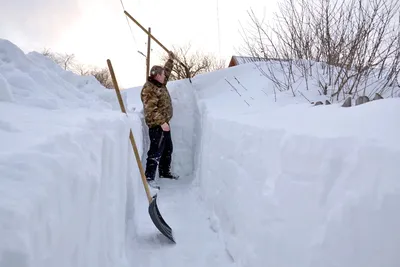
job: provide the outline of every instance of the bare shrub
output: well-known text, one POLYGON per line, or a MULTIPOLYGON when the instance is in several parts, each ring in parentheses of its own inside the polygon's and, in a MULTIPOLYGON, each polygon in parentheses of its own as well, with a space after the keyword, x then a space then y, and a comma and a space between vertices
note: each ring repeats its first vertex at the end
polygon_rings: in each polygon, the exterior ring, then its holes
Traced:
POLYGON ((105 87, 109 89, 113 89, 113 85, 112 81, 111 76, 107 67, 101 68, 94 67, 82 64, 76 61, 74 54, 62 53, 51 52, 50 49, 44 49, 41 53, 45 56, 51 59, 57 64, 59 65, 65 70, 71 71, 79 75, 86 76, 93 76, 105 87))
MULTIPOLYGON (((175 55, 184 65, 188 67, 189 74, 186 70, 182 65, 175 63, 169 80, 178 80, 188 78, 192 78, 197 75, 200 74, 216 70, 221 69, 225 67, 225 63, 223 60, 219 60, 215 55, 199 52, 201 51, 190 52, 191 45, 190 43, 186 45, 181 47, 173 47, 172 51, 175 55)), ((168 55, 166 55, 161 59, 165 63, 168 59, 168 55)))
POLYGON ((252 11, 248 12, 250 19, 250 27, 243 29, 244 46, 241 51, 245 54, 270 60, 275 64, 268 64, 267 71, 263 74, 272 81, 279 90, 291 90, 294 94, 300 83, 305 82, 307 90, 312 79, 320 88, 322 93, 331 97, 331 101, 343 99, 350 95, 354 97, 361 95, 372 96, 376 93, 395 92, 393 88, 398 86, 397 81, 400 70, 400 2, 395 0, 281 0, 279 4, 279 10, 269 23, 259 20, 252 11))

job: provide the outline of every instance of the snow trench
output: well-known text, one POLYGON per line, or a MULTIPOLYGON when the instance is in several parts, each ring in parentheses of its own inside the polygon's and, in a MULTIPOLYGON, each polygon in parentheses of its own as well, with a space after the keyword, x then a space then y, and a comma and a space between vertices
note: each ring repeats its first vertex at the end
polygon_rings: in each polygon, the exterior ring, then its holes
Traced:
MULTIPOLYGON (((0 39, 0 244, 0 267, 77 267, 100 266, 104 267, 131 266, 126 257, 126 239, 129 234, 135 236, 137 192, 141 181, 129 138, 129 131, 131 128, 137 141, 139 152, 143 151, 141 125, 137 114, 123 115, 119 109, 115 91, 102 87, 94 77, 80 76, 64 70, 47 58, 37 53, 26 54, 16 46, 7 40, 0 39)), ((127 94, 123 93, 124 100, 127 94)))
MULTIPOLYGON (((199 122, 200 114, 197 105, 197 99, 194 91, 188 80, 179 80, 168 83, 168 88, 173 106, 173 117, 170 122, 171 128, 171 136, 173 141, 172 170, 183 177, 192 177, 195 170, 195 160, 197 156, 196 150, 198 146, 197 140, 201 137, 197 134, 201 134, 198 122, 199 122)), ((135 87, 127 90, 127 105, 129 110, 134 110, 141 118, 143 130, 142 132, 143 138, 143 147, 145 148, 142 155, 142 161, 144 165, 145 163, 147 155, 147 150, 149 146, 148 128, 146 125, 144 120, 142 103, 140 99, 140 92, 142 87, 135 87)))
POLYGON ((397 250, 400 246, 400 237, 396 229, 400 222, 400 217, 397 212, 400 199, 400 183, 399 178, 400 147, 398 140, 400 129, 396 124, 386 123, 390 121, 395 122, 400 111, 399 99, 390 99, 373 102, 350 109, 342 109, 336 106, 310 107, 306 105, 290 105, 262 114, 232 115, 222 115, 207 107, 208 102, 198 92, 198 81, 194 86, 183 80, 169 85, 174 106, 174 117, 171 124, 175 150, 173 164, 178 173, 192 173, 193 181, 192 186, 199 186, 210 217, 210 228, 219 233, 224 240, 227 251, 237 266, 315 267, 354 266, 397 266, 400 261, 397 250), (369 120, 359 120, 367 116, 369 120))
POLYGON ((347 132, 342 129, 342 133, 316 131, 311 127, 295 129, 293 124, 306 125, 305 121, 310 118, 305 114, 317 111, 308 108, 296 117, 286 121, 280 120, 278 113, 263 117, 264 123, 254 123, 244 118, 241 122, 219 118, 206 112, 202 112, 201 149, 197 167, 197 176, 215 228, 222 234, 228 251, 238 266, 272 266, 276 267, 303 266, 311 267, 358 266, 372 267, 381 266, 398 266, 400 259, 398 252, 400 245, 398 204, 400 200, 400 149, 398 142, 399 127, 386 122, 396 121, 399 111, 398 100, 387 100, 340 112, 332 113, 309 123, 324 127, 324 123, 332 125, 348 124, 355 128, 359 127, 370 132, 347 132), (371 110, 376 117, 385 118, 387 130, 369 122, 374 121, 370 116, 368 122, 359 119, 363 111, 371 110), (270 117, 278 117, 275 123, 269 123, 270 117), (379 136, 367 138, 379 132, 388 134, 379 136), (348 118, 345 123, 339 115, 348 118))
MULTIPOLYGON (((125 240, 128 227, 135 218, 135 192, 139 175, 128 138, 129 132, 128 121, 116 117, 107 119, 89 119, 75 130, 49 136, 47 140, 21 151, 0 156, 1 181, 0 220, 0 267, 57 266, 108 266, 128 266, 125 257, 125 240)), ((140 127, 133 127, 136 135, 140 138, 140 127)))
MULTIPOLYGON (((268 116, 263 114, 255 121, 248 117, 218 117, 215 111, 224 105, 214 89, 226 90, 219 84, 200 94, 186 80, 169 85, 174 106, 174 117, 171 123, 174 143, 173 170, 184 176, 194 177, 193 186, 200 186, 204 200, 210 212, 210 227, 222 235, 228 252, 238 266, 311 267, 398 266, 400 257, 397 253, 400 246, 398 205, 400 198, 399 162, 400 156, 398 117, 400 113, 398 101, 377 101, 347 110, 326 112, 337 107, 318 107, 278 112, 268 116), (213 104, 214 113, 207 109, 208 100, 213 104)), ((0 267, 68 267, 72 266, 127 267, 133 263, 127 261, 127 238, 136 238, 138 190, 143 193, 143 187, 128 136, 131 127, 140 153, 145 152, 147 138, 138 113, 129 113, 128 118, 120 113, 114 92, 105 90, 93 78, 81 77, 65 71, 37 53, 25 54, 9 42, 0 39, 0 135, 2 148, 0 152, 0 267)), ((233 112, 238 106, 229 106, 233 112)))

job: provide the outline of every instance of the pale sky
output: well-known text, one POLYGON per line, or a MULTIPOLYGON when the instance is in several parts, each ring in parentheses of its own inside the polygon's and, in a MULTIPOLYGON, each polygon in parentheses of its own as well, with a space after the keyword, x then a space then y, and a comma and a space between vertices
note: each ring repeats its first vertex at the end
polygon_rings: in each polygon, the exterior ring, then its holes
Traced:
MULTIPOLYGON (((129 87, 143 85, 145 78, 145 58, 136 51, 141 50, 145 55, 147 51, 147 35, 134 23, 130 22, 134 38, 132 36, 123 11, 120 0, 0 0, 0 38, 8 39, 26 52, 34 50, 39 51, 46 47, 53 51, 74 53, 80 62, 105 67, 108 58, 112 61, 120 87, 129 87)), ((220 36, 220 47, 218 33, 217 0, 190 1, 186 0, 123 0, 124 8, 146 28, 151 27, 153 35, 170 50, 174 46, 182 46, 190 42, 192 46, 191 51, 201 50, 207 53, 213 53, 223 59, 228 64, 230 58, 243 43, 240 33, 240 22, 244 26, 248 25, 249 19, 247 12, 251 7, 261 19, 264 14, 267 19, 276 9, 276 0, 218 0, 220 36)), ((152 40, 151 64, 157 64, 163 50, 152 40)))

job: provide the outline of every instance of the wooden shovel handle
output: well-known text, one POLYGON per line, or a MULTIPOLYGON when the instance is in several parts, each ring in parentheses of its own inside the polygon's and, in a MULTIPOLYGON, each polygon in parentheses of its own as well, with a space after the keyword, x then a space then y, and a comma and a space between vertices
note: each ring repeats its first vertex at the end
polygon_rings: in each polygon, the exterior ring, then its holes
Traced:
MULTIPOLYGON (((152 199, 151 194, 149 190, 147 182, 143 168, 141 162, 138 150, 135 141, 131 128, 130 131, 129 138, 131 142, 131 143, 135 156, 138 167, 139 168, 142 180, 146 193, 149 203, 151 203, 152 199)), ((108 66, 112 79, 117 96, 121 110, 122 112, 126 114, 127 113, 125 108, 119 88, 113 68, 110 60, 108 58, 107 61, 108 66)))

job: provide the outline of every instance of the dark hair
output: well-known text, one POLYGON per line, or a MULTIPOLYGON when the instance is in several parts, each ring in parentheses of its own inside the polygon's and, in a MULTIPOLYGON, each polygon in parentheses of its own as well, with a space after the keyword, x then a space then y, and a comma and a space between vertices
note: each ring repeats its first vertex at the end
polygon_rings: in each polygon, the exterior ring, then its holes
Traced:
POLYGON ((158 73, 159 74, 161 75, 163 70, 165 69, 161 66, 155 65, 151 68, 149 76, 151 77, 155 77, 158 73))

